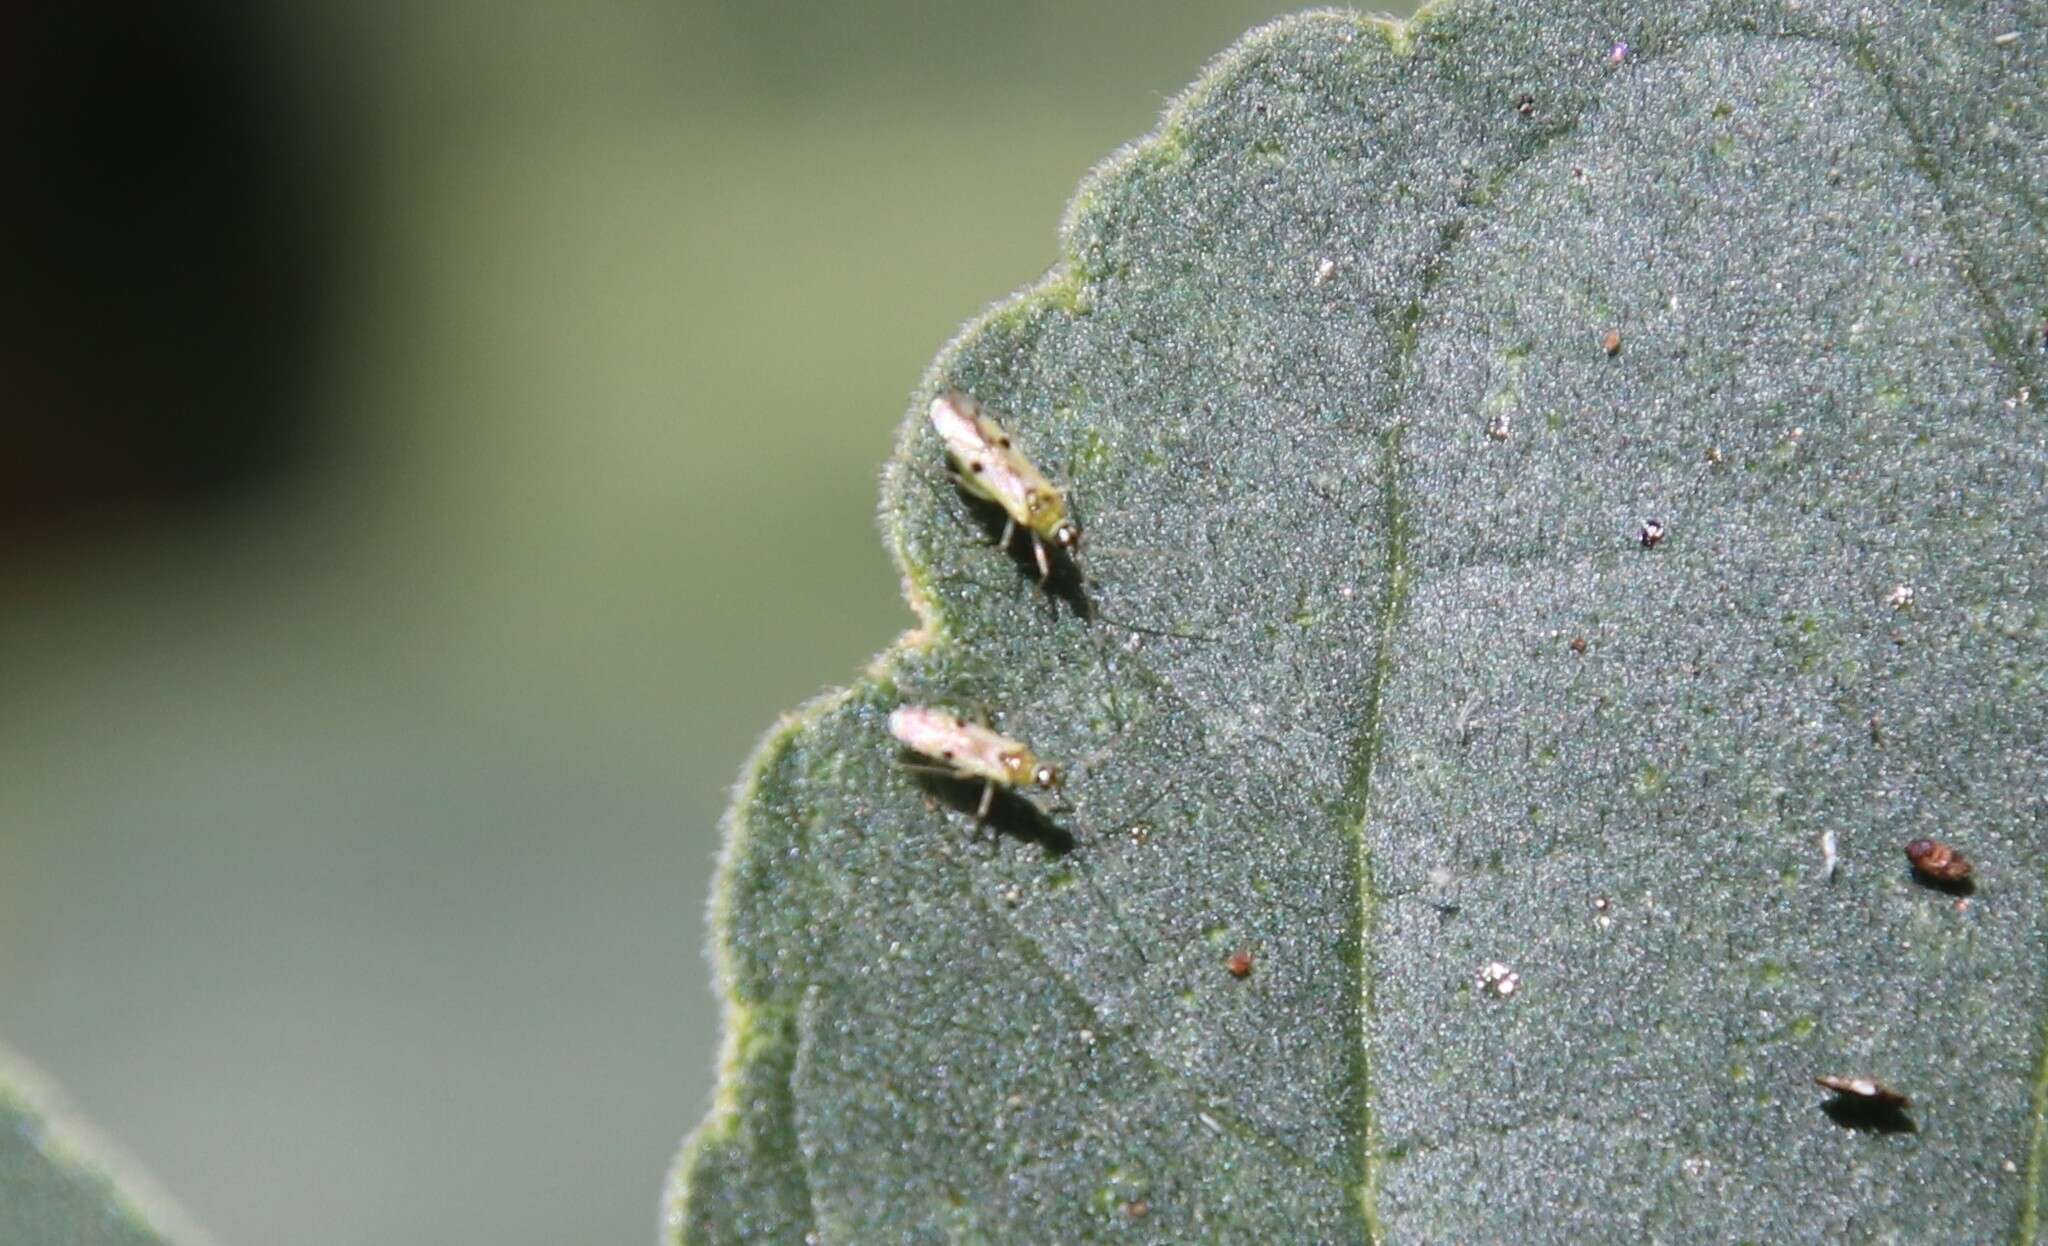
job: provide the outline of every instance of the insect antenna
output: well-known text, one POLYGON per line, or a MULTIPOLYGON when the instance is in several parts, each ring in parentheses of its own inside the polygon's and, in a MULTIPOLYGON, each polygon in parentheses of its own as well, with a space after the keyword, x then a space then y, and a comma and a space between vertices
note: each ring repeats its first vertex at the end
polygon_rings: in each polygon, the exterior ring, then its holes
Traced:
POLYGON ((1155 628, 1120 620, 1103 613, 1098 609, 1091 620, 1127 632, 1162 638, 1217 643, 1224 638, 1211 634, 1155 628))
POLYGON ((1099 887, 1085 861, 1077 859, 1074 863, 1074 867, 1090 891, 1108 915, 1109 923, 1127 946, 1140 965, 1149 966, 1149 960, 1143 948, 1131 933, 1127 922, 1115 902, 1099 887))

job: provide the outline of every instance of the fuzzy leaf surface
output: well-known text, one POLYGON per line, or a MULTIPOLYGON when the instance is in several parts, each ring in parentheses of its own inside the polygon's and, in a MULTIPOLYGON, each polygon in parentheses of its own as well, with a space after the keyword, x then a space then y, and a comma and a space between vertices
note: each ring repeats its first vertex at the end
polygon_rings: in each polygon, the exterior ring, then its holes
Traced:
POLYGON ((2041 4, 1443 2, 1407 25, 1313 13, 1250 34, 1076 197, 1055 271, 952 343, 920 387, 885 479, 883 523, 923 626, 855 683, 770 733, 732 808, 714 932, 730 1035, 720 1100, 677 1164, 666 1230, 680 1242, 2034 1240, 2043 1178, 2043 1028, 2048 1019, 2048 774, 2042 321, 2048 313, 2048 8, 2041 4), (1086 531, 1081 577, 1048 594, 949 483, 923 405, 953 385, 1008 413, 1018 445, 1067 483, 1086 531), (978 833, 967 793, 907 771, 885 720, 903 702, 977 710, 1069 769, 1066 794, 1042 820, 1016 804, 978 833), (1922 834, 1949 839, 1978 863, 1972 896, 1916 883, 1899 849, 1922 834), (1824 1108, 1815 1075, 1876 1076, 1913 1097, 1901 1119, 1824 1108))
POLYGON ((173 1239, 162 1235, 108 1171, 105 1161, 95 1156, 73 1128, 52 1118, 48 1091, 30 1092, 37 1079, 0 1051, 0 1241, 13 1246, 164 1246, 173 1239))

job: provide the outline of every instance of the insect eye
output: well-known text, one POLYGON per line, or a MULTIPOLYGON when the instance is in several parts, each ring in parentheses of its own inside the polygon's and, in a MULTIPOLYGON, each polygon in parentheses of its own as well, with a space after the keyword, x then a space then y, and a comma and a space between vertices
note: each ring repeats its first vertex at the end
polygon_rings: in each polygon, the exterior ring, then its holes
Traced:
POLYGON ((1050 788, 1058 786, 1059 780, 1057 772, 1050 766, 1041 765, 1036 771, 1034 777, 1037 785, 1041 787, 1050 788))
POLYGON ((1053 534, 1054 541, 1063 548, 1071 550, 1078 548, 1081 538, 1081 531, 1078 525, 1069 521, 1060 525, 1053 534))

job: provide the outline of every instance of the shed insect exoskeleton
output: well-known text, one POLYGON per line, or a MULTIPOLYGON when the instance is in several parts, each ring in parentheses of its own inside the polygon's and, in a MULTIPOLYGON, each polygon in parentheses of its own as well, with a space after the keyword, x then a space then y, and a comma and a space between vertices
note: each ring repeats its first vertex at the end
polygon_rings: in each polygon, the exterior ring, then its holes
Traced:
POLYGON ((984 786, 976 818, 986 821, 998 788, 1013 789, 1029 784, 1048 789, 1057 788, 1060 780, 1056 768, 1039 760, 1027 745, 947 711, 905 704, 892 711, 889 720, 890 731, 905 747, 942 763, 938 770, 964 780, 980 780, 984 786))
POLYGON ((1045 543, 1049 541, 1072 554, 1078 552, 1082 529, 1069 514, 1064 491, 1051 483, 1023 453, 1014 447, 1007 431, 976 399, 958 390, 948 390, 932 400, 928 415, 958 469, 954 477, 967 493, 1000 506, 1007 518, 1000 543, 1007 549, 1014 531, 1021 526, 1031 537, 1042 584, 1051 581, 1052 567, 1045 543))
POLYGON ((1902 1109, 1910 1106, 1909 1097, 1874 1079, 1857 1076, 1822 1075, 1814 1077, 1816 1084, 1838 1096, 1849 1101, 1889 1109, 1902 1109))

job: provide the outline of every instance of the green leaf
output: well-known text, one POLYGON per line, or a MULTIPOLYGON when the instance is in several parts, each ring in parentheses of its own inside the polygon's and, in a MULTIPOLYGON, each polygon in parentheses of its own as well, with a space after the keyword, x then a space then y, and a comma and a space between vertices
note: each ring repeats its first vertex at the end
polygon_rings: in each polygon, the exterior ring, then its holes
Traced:
POLYGON ((145 1217, 137 1191, 148 1187, 141 1178, 126 1174, 117 1184, 104 1145, 91 1142, 84 1127, 65 1118, 51 1091, 25 1066, 0 1051, 0 1241, 12 1246, 162 1246, 170 1241, 200 1242, 199 1234, 187 1227, 172 1237, 159 1227, 180 1223, 180 1216, 158 1198, 148 1199, 156 1213, 145 1217))
POLYGON ((677 1241, 1554 1241, 2033 1240, 2041 1201, 2048 966, 2043 385, 2048 151, 2044 5, 1448 2, 1406 25, 1313 13, 1252 33, 1075 199, 1058 269, 947 348, 919 390, 886 478, 883 522, 923 628, 763 742, 731 810, 713 934, 729 1032, 720 1099, 679 1160, 667 1217, 677 1241), (1084 584, 1048 594, 948 484, 923 403, 952 384, 1007 412, 1019 444, 1067 483, 1085 526, 1084 584), (884 720, 902 702, 979 708, 1071 772, 1057 808, 989 835, 961 797, 905 769, 884 720), (1974 897, 1915 883, 1899 848, 1921 834, 1949 839, 1978 862, 1974 897), (1880 1077, 1914 1098, 1903 1117, 1824 1109, 1816 1074, 1880 1077))

